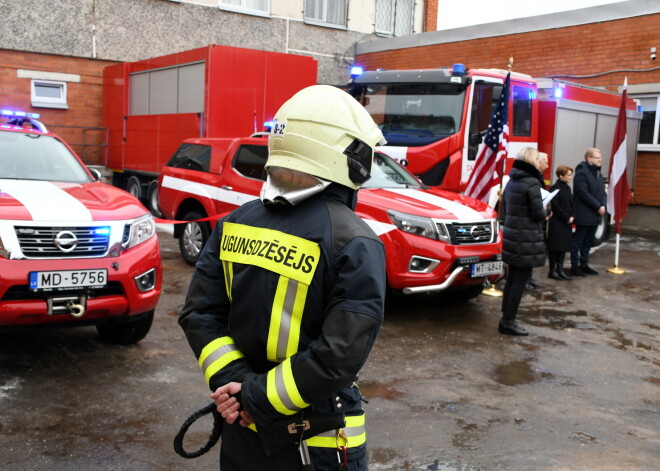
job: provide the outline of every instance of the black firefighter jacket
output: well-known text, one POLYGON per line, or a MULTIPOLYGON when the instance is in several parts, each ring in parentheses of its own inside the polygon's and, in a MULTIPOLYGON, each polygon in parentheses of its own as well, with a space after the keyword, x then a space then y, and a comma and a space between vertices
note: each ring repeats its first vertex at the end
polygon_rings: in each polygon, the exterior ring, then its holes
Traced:
POLYGON ((586 160, 576 166, 573 184, 573 191, 575 210, 575 225, 594 226, 599 225, 602 218, 598 213, 599 208, 607 205, 607 197, 603 177, 598 166, 590 165, 586 160))
MULTIPOLYGON (((355 192, 335 184, 295 206, 264 205, 259 199, 243 205, 218 222, 197 264, 179 321, 212 391, 229 382, 242 382, 240 401, 256 422, 256 428, 304 409, 325 412, 335 411, 338 397, 346 414, 349 439, 349 462, 364 458, 364 415, 361 405, 361 396, 354 382, 371 349, 383 318, 386 281, 384 248, 382 242, 354 212, 355 192)), ((271 457, 264 456, 255 431, 237 424, 224 424, 222 451, 244 470, 298 469, 301 459, 293 445, 271 457)), ((336 443, 333 439, 307 440, 317 469, 319 460, 337 465, 336 443)))
POLYGON ((543 206, 539 178, 540 172, 532 165, 520 160, 515 160, 510 175, 510 179, 504 191, 502 208, 503 230, 503 261, 510 265, 520 267, 538 267, 545 265, 545 246, 541 223, 545 220, 546 212, 543 206))

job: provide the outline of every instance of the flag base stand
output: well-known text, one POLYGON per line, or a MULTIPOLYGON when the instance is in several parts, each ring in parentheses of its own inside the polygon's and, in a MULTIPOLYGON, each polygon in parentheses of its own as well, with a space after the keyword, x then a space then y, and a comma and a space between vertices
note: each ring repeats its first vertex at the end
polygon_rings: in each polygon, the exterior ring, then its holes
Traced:
POLYGON ((614 265, 614 267, 605 270, 607 271, 607 272, 618 275, 621 275, 626 273, 626 270, 624 269, 619 268, 618 265, 614 265))
POLYGON ((493 297, 502 297, 504 292, 496 288, 494 284, 492 284, 486 279, 486 283, 487 287, 482 290, 481 294, 493 297))

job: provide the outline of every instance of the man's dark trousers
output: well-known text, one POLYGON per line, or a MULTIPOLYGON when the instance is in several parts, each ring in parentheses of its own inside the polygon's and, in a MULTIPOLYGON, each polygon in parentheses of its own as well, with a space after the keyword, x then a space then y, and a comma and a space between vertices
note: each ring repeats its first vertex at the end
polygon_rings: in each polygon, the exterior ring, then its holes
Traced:
POLYGON ((594 237, 598 226, 593 226, 577 225, 573 236, 571 250, 571 267, 575 268, 588 265, 589 253, 592 246, 594 237))

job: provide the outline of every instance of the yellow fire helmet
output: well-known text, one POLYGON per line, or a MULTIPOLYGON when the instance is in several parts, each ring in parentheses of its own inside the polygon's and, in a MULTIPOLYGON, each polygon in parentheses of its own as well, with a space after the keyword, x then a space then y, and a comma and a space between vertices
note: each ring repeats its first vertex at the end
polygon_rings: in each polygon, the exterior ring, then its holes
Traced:
POLYGON ((303 172, 356 190, 369 179, 375 145, 384 141, 382 133, 369 114, 351 95, 335 87, 327 85, 314 85, 301 90, 280 107, 275 116, 268 143, 269 153, 265 168, 280 167, 303 172))

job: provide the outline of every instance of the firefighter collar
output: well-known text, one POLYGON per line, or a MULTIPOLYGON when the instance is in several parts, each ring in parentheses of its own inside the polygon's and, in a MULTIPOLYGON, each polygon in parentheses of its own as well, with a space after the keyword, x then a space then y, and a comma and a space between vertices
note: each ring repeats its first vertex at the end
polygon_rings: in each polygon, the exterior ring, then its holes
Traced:
POLYGON ((261 201, 265 204, 275 204, 275 203, 295 205, 313 195, 321 192, 331 184, 331 182, 323 180, 312 175, 291 169, 273 166, 269 168, 267 178, 261 190, 260 197, 261 201))

